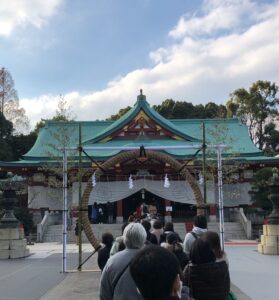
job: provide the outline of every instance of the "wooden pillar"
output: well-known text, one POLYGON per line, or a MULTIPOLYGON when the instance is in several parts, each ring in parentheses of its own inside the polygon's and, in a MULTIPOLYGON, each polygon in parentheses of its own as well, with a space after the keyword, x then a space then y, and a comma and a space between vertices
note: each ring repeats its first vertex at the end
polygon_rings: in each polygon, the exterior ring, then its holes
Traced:
POLYGON ((170 200, 166 200, 165 198, 165 222, 172 222, 172 219, 171 212, 166 209, 167 207, 171 207, 171 202, 170 200))
POLYGON ((118 202, 117 200, 117 210, 116 223, 123 223, 123 200, 119 200, 118 202))

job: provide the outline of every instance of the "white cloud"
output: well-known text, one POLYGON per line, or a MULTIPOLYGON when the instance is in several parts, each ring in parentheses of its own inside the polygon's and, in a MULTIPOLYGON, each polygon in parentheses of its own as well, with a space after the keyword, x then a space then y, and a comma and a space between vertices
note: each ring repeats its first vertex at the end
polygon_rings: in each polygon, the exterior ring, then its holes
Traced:
POLYGON ((27 24, 30 24, 38 28, 39 28, 46 22, 47 18, 51 17, 56 11, 59 6, 63 0, 11 0, 9 1, 1 1, 0 10, 0 35, 9 36, 12 32, 15 27, 19 26, 23 26, 27 24))
MULTIPOLYGON (((228 1, 214 0, 205 2, 201 16, 183 17, 184 23, 192 25, 178 30, 182 19, 180 19, 176 27, 169 34, 180 38, 171 40, 171 44, 152 52, 150 56, 154 63, 154 67, 147 69, 138 69, 123 76, 119 76, 108 84, 105 89, 83 95, 78 92, 74 92, 64 95, 78 119, 86 120, 103 119, 115 113, 121 108, 134 104, 141 87, 151 104, 157 104, 167 98, 190 101, 196 104, 211 101, 223 103, 228 99, 230 92, 240 87, 249 87, 252 82, 260 79, 273 81, 279 84, 279 62, 278 58, 279 46, 279 1, 266 5, 260 5, 250 1, 228 1), (226 29, 216 35, 216 29, 226 29), (242 20, 243 16, 249 16, 249 20, 242 20), (227 22, 223 21, 226 15, 227 22)), ((35 99, 21 99, 21 104, 25 109, 33 124, 41 118, 52 117, 56 109, 57 97, 49 96, 42 96, 35 99)))
POLYGON ((205 0, 200 12, 200 16, 196 16, 189 18, 186 16, 181 17, 178 23, 173 30, 170 31, 169 36, 176 38, 180 38, 186 35, 192 36, 196 36, 204 34, 213 34, 218 32, 221 30, 234 30, 242 28, 246 24, 252 21, 258 17, 255 12, 258 10, 258 6, 252 1, 248 0, 245 1, 241 0, 205 0))

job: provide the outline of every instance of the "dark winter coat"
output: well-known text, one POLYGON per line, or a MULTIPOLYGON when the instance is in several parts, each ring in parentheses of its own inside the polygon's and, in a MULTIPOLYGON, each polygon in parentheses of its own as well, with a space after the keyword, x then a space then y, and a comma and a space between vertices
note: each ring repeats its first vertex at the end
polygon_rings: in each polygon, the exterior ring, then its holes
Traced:
POLYGON ((157 237, 153 234, 149 232, 147 232, 147 238, 146 239, 148 242, 149 243, 157 245, 157 237))
POLYGON ((190 290, 190 295, 196 300, 226 300, 230 289, 230 279, 228 267, 225 261, 221 262, 217 262, 205 264, 196 265, 190 264, 187 265, 183 272, 184 276, 184 285, 189 286, 190 290))
POLYGON ((101 270, 103 270, 104 267, 110 256, 111 245, 110 247, 106 246, 102 248, 98 251, 98 260, 97 258, 98 265, 101 270))
POLYGON ((162 235, 161 233, 160 240, 159 244, 166 242, 166 238, 169 233, 173 233, 177 234, 178 238, 178 242, 182 243, 183 242, 182 240, 176 232, 170 231, 164 231, 162 235))

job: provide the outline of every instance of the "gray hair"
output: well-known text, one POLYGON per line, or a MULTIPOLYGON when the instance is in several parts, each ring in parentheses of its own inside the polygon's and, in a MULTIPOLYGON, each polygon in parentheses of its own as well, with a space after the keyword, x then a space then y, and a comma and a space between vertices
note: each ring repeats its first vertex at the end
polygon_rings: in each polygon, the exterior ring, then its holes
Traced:
POLYGON ((143 226, 139 223, 130 223, 124 230, 123 234, 124 242, 127 248, 132 249, 137 249, 142 248, 146 240, 147 235, 145 230, 143 226))

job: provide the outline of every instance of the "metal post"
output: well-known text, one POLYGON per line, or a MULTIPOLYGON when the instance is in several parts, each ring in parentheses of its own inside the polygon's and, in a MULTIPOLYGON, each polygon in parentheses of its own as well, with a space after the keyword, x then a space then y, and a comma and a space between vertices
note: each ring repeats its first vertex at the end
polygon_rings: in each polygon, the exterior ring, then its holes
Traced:
POLYGON ((217 148, 217 152, 218 168, 218 191, 219 209, 219 221, 220 233, 220 237, 221 247, 223 251, 224 249, 224 218, 223 199, 223 189, 222 170, 222 160, 221 153, 222 149, 221 148, 217 148))
POLYGON ((82 194, 82 176, 81 172, 82 160, 81 150, 82 152, 81 137, 81 125, 79 122, 79 170, 78 174, 79 190, 79 204, 78 223, 78 244, 79 262, 79 266, 78 270, 81 271, 82 265, 82 210, 81 212, 82 206, 81 202, 82 194))
POLYGON ((68 210, 67 195, 67 151, 65 147, 63 150, 63 245, 62 264, 62 273, 66 273, 67 271, 67 253, 66 249, 67 241, 67 214, 68 210))
POLYGON ((203 183, 204 201, 205 206, 207 202, 207 195, 206 178, 206 148, 205 131, 205 124, 203 121, 202 125, 203 139, 202 151, 203 159, 203 183))

